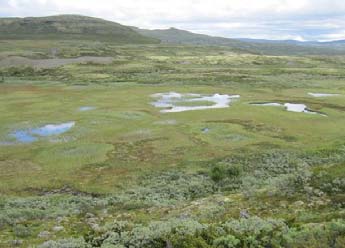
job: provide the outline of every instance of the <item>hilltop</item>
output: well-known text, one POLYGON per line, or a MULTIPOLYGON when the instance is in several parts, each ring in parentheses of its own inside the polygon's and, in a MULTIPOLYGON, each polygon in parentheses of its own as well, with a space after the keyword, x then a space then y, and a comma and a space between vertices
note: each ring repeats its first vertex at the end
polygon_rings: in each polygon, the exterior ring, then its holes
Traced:
POLYGON ((15 18, 0 18, 0 40, 11 39, 56 40, 92 40, 107 41, 119 43, 134 44, 159 43, 159 40, 141 35, 130 28, 121 24, 97 18, 75 15, 57 15, 59 16, 39 17, 15 18))

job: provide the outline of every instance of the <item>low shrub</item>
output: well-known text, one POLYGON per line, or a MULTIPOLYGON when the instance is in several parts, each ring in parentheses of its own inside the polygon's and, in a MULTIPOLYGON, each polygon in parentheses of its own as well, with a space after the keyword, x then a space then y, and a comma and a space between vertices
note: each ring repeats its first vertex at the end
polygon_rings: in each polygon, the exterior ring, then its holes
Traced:
POLYGON ((15 225, 12 230, 13 230, 13 232, 15 236, 15 237, 20 238, 24 238, 28 237, 32 235, 32 231, 31 231, 30 227, 23 225, 15 225))
POLYGON ((47 241, 42 244, 37 247, 39 248, 89 248, 93 247, 91 246, 85 242, 83 238, 79 238, 75 239, 71 238, 72 239, 63 239, 55 241, 49 240, 51 241, 47 241))
POLYGON ((214 167, 211 168, 210 177, 216 182, 218 182, 227 178, 232 179, 233 179, 240 176, 242 171, 242 169, 240 165, 236 164, 232 164, 224 162, 219 162, 221 163, 217 163, 214 167))
POLYGON ((344 242, 345 228, 345 222, 341 220, 324 224, 304 225, 298 229, 289 227, 284 221, 277 219, 264 219, 255 216, 248 218, 232 219, 224 223, 214 224, 203 224, 191 219, 172 219, 164 221, 152 222, 147 225, 135 224, 127 222, 116 222, 105 225, 102 234, 90 233, 86 239, 86 242, 93 247, 99 247, 164 248, 168 247, 181 248, 207 248, 211 247, 224 248, 257 247, 288 247, 342 247, 344 242))

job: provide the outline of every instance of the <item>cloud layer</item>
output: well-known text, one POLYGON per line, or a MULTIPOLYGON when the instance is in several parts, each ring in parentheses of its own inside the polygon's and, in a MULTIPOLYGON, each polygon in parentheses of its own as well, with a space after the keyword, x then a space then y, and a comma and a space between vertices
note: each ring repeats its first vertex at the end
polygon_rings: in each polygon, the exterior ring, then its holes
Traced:
POLYGON ((78 14, 94 16, 126 24, 150 29, 175 27, 201 33, 230 37, 242 37, 276 39, 323 40, 345 39, 345 0, 339 0, 209 0, 86 0, 0 0, 0 16, 17 16, 21 17, 28 16, 43 16, 59 14, 78 14))

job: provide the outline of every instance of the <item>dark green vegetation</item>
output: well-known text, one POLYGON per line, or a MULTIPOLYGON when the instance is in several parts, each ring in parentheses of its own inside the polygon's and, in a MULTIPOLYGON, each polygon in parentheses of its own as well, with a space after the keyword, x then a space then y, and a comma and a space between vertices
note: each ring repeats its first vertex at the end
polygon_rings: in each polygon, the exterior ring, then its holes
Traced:
POLYGON ((143 36, 134 31, 130 28, 114 22, 106 21, 101 19, 74 15, 60 15, 62 16, 39 17, 17 18, 0 18, 0 40, 16 39, 53 40, 94 40, 109 41, 119 43, 128 44, 159 43, 159 40, 158 40, 143 36))
POLYGON ((239 46, 244 44, 243 42, 233 39, 224 38, 220 37, 214 37, 206 35, 198 34, 183 30, 175 29, 177 28, 172 28, 164 30, 150 30, 135 28, 132 29, 146 36, 153 37, 160 40, 164 43, 197 45, 220 46, 239 46))
POLYGON ((178 247, 345 247, 345 147, 343 130, 345 125, 344 84, 345 56, 274 56, 256 55, 234 47, 226 47, 161 44, 123 45, 105 42, 44 40, 27 41, 1 40, 0 60, 14 56, 34 60, 72 58, 83 56, 112 57, 112 63, 81 62, 50 68, 36 68, 15 64, 0 68, 0 74, 5 76, 0 88, 0 247, 20 246, 25 247, 178 247), (228 108, 163 114, 151 105, 151 94, 169 91, 208 94, 240 94, 241 98, 228 108), (44 138, 30 144, 14 144, 9 134, 15 130, 73 121, 76 125, 69 131, 52 139, 44 138), (252 106, 250 102, 279 102, 304 103, 311 109, 327 114, 327 116, 288 112, 276 107, 252 106), (315 98, 308 96, 307 92, 340 93, 337 97, 315 98), (82 106, 91 106, 96 108, 82 113, 77 110, 82 106))

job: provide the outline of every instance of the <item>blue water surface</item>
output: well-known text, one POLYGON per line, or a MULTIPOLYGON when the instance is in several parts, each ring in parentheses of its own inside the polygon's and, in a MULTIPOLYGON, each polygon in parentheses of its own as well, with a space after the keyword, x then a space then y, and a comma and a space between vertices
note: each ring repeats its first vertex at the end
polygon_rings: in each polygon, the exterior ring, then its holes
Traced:
POLYGON ((75 122, 66 122, 68 123, 56 124, 49 124, 38 128, 22 130, 17 130, 10 134, 10 136, 14 137, 18 142, 23 143, 31 143, 37 141, 39 137, 45 137, 54 135, 58 135, 66 132, 72 128, 75 124, 75 122))
POLYGON ((12 138, 13 137, 18 141, 22 143, 31 143, 37 141, 37 137, 35 137, 29 134, 27 131, 23 130, 18 130, 11 133, 12 138))
POLYGON ((96 108, 92 106, 83 106, 79 108, 79 111, 88 111, 93 110, 96 108))

